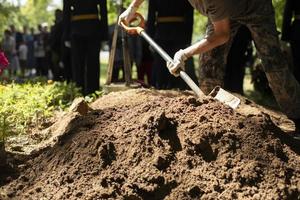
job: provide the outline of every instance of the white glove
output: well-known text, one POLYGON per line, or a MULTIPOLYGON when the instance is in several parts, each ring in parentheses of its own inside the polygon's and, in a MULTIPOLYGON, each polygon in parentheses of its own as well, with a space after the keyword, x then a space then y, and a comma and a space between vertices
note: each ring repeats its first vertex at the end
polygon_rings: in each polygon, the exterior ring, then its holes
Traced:
POLYGON ((167 62, 167 66, 169 70, 169 72, 173 75, 177 77, 179 76, 179 73, 182 69, 184 72, 185 68, 185 61, 186 61, 188 57, 187 56, 181 48, 180 50, 175 53, 173 60, 173 62, 167 62))
POLYGON ((70 48, 71 48, 71 42, 69 41, 65 41, 64 43, 65 47, 70 48))
POLYGON ((121 22, 124 21, 125 21, 126 25, 127 24, 133 19, 136 12, 138 8, 139 7, 135 7, 131 5, 121 14, 120 15, 118 20, 118 24, 121 25, 121 22))

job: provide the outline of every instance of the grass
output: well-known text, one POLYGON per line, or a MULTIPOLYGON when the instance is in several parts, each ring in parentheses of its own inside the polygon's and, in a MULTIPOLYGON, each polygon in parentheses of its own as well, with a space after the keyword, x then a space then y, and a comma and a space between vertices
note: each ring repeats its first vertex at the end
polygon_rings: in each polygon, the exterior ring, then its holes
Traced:
POLYGON ((54 111, 66 109, 71 103, 75 97, 80 96, 79 89, 75 87, 75 85, 71 83, 61 82, 49 82, 40 79, 38 80, 28 81, 22 84, 12 83, 0 85, 0 105, 1 103, 0 112, 0 140, 4 140, 8 136, 18 134, 24 134, 28 131, 30 127, 40 126, 49 118, 54 115, 54 111))

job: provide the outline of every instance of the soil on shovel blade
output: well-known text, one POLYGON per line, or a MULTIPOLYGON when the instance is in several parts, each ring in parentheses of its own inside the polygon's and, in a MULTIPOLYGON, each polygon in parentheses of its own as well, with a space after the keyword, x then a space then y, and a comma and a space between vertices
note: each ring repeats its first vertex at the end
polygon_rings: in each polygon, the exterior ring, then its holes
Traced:
POLYGON ((83 116, 79 116, 77 120, 80 126, 64 134, 53 148, 49 148, 33 159, 26 162, 23 167, 19 177, 0 188, 0 199, 53 199, 57 200, 70 199, 126 199, 130 200, 145 199, 277 199, 300 199, 300 145, 278 127, 270 115, 259 110, 254 114, 246 114, 240 110, 235 111, 212 98, 207 98, 199 100, 190 95, 180 94, 168 94, 145 90, 134 90, 104 96, 90 106, 94 109, 83 116))

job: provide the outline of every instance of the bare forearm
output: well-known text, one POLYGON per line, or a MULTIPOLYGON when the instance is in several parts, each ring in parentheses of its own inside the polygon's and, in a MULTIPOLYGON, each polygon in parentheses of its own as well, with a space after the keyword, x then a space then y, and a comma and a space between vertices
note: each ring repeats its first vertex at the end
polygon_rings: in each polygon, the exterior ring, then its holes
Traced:
POLYGON ((209 35, 205 38, 189 47, 185 49, 184 48, 184 53, 189 57, 193 56, 194 55, 203 53, 208 51, 227 42, 229 40, 230 34, 230 19, 226 18, 218 21, 212 22, 213 30, 212 34, 209 35))
POLYGON ((137 8, 142 4, 144 0, 133 0, 130 5, 134 7, 138 7, 137 8))
POLYGON ((189 57, 209 51, 216 47, 221 45, 227 42, 229 38, 229 35, 225 34, 215 35, 217 34, 213 34, 209 36, 194 44, 184 49, 185 54, 189 57))

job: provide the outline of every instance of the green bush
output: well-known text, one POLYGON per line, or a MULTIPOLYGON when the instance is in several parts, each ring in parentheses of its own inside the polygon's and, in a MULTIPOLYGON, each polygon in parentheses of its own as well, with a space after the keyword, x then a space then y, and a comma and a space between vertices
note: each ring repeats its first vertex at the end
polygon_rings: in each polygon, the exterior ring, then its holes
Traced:
POLYGON ((39 82, 28 82, 21 84, 12 83, 3 85, 0 85, 0 140, 4 140, 8 136, 14 134, 24 134, 31 127, 40 125, 48 118, 53 116, 55 110, 63 110, 71 104, 74 98, 80 96, 79 90, 73 83, 59 82, 52 82, 39 82))

